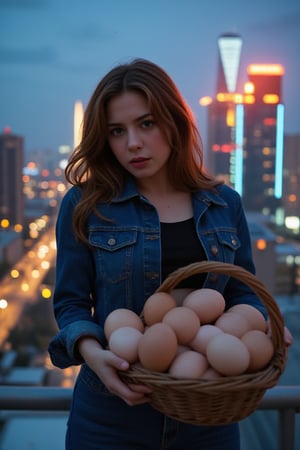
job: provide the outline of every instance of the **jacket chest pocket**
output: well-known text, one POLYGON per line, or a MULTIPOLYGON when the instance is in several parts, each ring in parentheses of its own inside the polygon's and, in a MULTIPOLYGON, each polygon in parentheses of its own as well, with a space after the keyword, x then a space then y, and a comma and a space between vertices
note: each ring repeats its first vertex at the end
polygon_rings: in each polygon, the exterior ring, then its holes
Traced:
POLYGON ((240 247, 240 241, 237 235, 234 231, 221 231, 219 230, 215 233, 208 237, 208 246, 209 256, 211 260, 220 261, 228 263, 233 263, 235 258, 235 253, 240 247))
POLYGON ((118 231, 105 229, 107 230, 92 230, 89 234, 89 241, 94 250, 95 260, 95 268, 97 276, 104 281, 107 281, 111 283, 117 283, 126 279, 132 274, 134 257, 134 250, 137 243, 137 230, 118 231))

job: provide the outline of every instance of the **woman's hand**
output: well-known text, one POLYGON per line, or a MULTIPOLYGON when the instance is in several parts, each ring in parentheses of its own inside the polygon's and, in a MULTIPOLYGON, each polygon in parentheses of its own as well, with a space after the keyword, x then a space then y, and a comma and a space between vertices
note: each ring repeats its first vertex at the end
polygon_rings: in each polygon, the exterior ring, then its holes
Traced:
POLYGON ((284 327, 284 340, 287 346, 288 346, 292 345, 293 341, 293 337, 291 333, 287 327, 284 327))
POLYGON ((130 406, 147 403, 151 400, 147 395, 152 391, 147 387, 143 385, 130 385, 130 387, 123 383, 118 375, 118 371, 126 371, 129 367, 129 363, 125 360, 119 357, 109 350, 104 350, 95 338, 85 337, 79 341, 78 346, 79 351, 88 366, 92 369, 105 385, 109 392, 118 396, 124 400, 130 406))
MULTIPOLYGON (((289 347, 293 342, 293 337, 291 333, 287 327, 285 325, 284 328, 284 340, 287 347, 289 347)), ((270 337, 272 334, 271 325, 269 319, 268 321, 268 328, 267 332, 270 337)))

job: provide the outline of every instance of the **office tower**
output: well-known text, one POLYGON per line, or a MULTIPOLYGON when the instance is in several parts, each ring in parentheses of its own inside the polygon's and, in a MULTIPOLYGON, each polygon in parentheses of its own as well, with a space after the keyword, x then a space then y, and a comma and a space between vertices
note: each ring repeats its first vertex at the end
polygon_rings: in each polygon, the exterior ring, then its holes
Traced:
POLYGON ((208 143, 207 166, 213 173, 231 185, 235 185, 234 173, 235 175, 236 155, 235 150, 239 144, 240 137, 236 133, 236 120, 241 121, 243 117, 237 108, 238 102, 241 102, 241 95, 237 93, 237 88, 242 42, 240 35, 233 33, 227 33, 221 35, 218 39, 218 48, 219 52, 217 78, 216 94, 214 98, 208 106, 208 143))
POLYGON ((294 232, 299 233, 300 229, 300 155, 300 134, 296 134, 294 135, 285 135, 284 142, 284 155, 283 188, 283 198, 282 203, 286 223, 285 226, 294 232))
POLYGON ((24 218, 24 208, 23 185, 22 175, 23 165, 23 137, 12 134, 8 128, 0 135, 0 222, 7 227, 15 227, 17 224, 23 226, 24 218))
POLYGON ((238 191, 242 197, 245 209, 251 211, 274 215, 278 218, 282 214, 281 203, 282 197, 284 133, 284 106, 282 102, 281 86, 284 69, 280 64, 254 64, 247 66, 248 80, 245 84, 243 91, 238 92, 238 71, 242 41, 239 35, 233 34, 224 34, 218 39, 219 49, 219 61, 217 79, 217 91, 214 98, 205 97, 200 100, 200 104, 207 106, 208 116, 207 166, 211 172, 238 191))
POLYGON ((284 107, 282 100, 281 84, 284 70, 280 64, 250 64, 247 69, 250 89, 251 93, 244 96, 244 137, 243 160, 243 182, 242 195, 245 208, 249 211, 258 211, 268 214, 276 215, 281 207, 282 193, 283 171, 284 127, 284 107))
POLYGON ((74 144, 74 149, 78 146, 81 140, 82 130, 82 124, 84 112, 83 110, 83 106, 82 102, 78 100, 78 101, 75 102, 74 109, 74 139, 73 146, 74 144))

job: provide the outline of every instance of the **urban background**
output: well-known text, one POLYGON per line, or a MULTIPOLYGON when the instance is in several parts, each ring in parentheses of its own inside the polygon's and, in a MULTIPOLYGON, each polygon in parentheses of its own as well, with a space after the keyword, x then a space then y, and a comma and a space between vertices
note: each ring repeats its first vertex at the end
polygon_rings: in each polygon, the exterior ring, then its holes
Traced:
MULTIPOLYGON (((249 225, 257 274, 279 304, 286 323, 294 337, 295 343, 290 350, 287 368, 279 382, 284 385, 299 385, 300 356, 299 351, 300 281, 300 115, 291 114, 284 94, 285 79, 292 80, 288 60, 275 51, 269 41, 271 58, 264 57, 257 47, 257 61, 247 51, 247 42, 242 34, 221 29, 209 45, 216 51, 202 59, 202 65, 208 65, 213 85, 205 84, 196 90, 198 97, 191 102, 203 134, 206 164, 209 170, 229 184, 241 194, 249 225)), ((55 222, 60 202, 68 187, 64 177, 64 169, 70 153, 80 140, 80 126, 88 92, 82 89, 82 100, 76 93, 67 110, 61 93, 50 92, 51 97, 60 96, 62 116, 65 122, 57 132, 52 125, 56 119, 43 110, 48 106, 39 85, 36 94, 41 97, 38 111, 33 111, 27 102, 28 115, 17 122, 11 105, 16 99, 4 96, 6 108, 0 107, 0 273, 0 384, 7 386, 59 386, 72 388, 77 369, 58 370, 51 365, 47 351, 48 342, 57 330, 52 311, 51 299, 55 280, 55 222), (41 134, 33 118, 36 114, 47 117, 47 133, 41 134), (6 118, 6 111, 8 120, 1 124, 2 117, 6 118), (58 136, 65 138, 57 143, 58 136)), ((0 411, 0 450, 62 449, 66 417, 48 417, 38 425, 40 436, 33 434, 41 417, 0 411), (44 436, 55 428, 57 443, 47 447, 44 436)), ((276 449, 275 418, 272 412, 257 412, 242 424, 243 450, 276 449)), ((75 63, 81 61, 84 67, 88 60, 78 38, 97 39, 96 18, 90 26, 78 27, 74 36, 78 61, 69 56, 69 69, 73 67, 79 80, 82 74, 75 63)), ((179 17, 179 10, 175 13, 168 1, 154 2, 157 17, 169 17, 169 22, 162 23, 162 27, 175 27, 174 20, 179 17)), ((103 3, 102 15, 98 16, 103 40, 116 39, 113 23, 114 15, 110 10, 110 22, 105 20, 107 12, 103 3)), ((25 45, 19 58, 46 59, 60 65, 48 48, 41 55, 37 49, 26 54, 25 45)), ((173 57, 164 66, 164 57, 149 53, 149 57, 162 65, 172 74, 173 60, 179 65, 174 47, 170 47, 173 57)), ((20 16, 26 19, 29 7, 46 8, 51 2, 28 1, 20 16)), ((0 8, 7 16, 12 13, 12 4, 19 15, 22 2, 12 1, 9 8, 4 0, 0 8)), ((294 22, 289 15, 290 26, 300 26, 300 9, 291 2, 291 11, 295 10, 294 22)), ((299 100, 295 76, 290 103, 292 112, 299 100)), ((194 49, 201 46, 203 42, 194 43, 190 34, 194 60, 198 58, 194 49)), ((296 442, 300 446, 300 423, 297 417, 296 442)), ((4 43, 0 50, 6 63, 9 59, 4 43)), ((129 1, 127 7, 138 8, 138 2, 129 1)), ((177 80, 179 85, 186 83, 180 73, 177 80)), ((270 11, 273 3, 265 1, 266 11, 270 11)), ((146 22, 148 14, 135 16, 146 22)), ((136 22, 136 33, 142 30, 140 22, 136 22)), ((51 22, 56 31, 57 27, 54 14, 51 22)), ((186 8, 190 2, 193 11, 196 3, 187 1, 186 8)), ((98 11, 95 2, 91 1, 91 7, 98 11)), ((57 5, 56 14, 62 14, 61 8, 57 5)), ((251 33, 247 30, 247 39, 251 41, 251 33)), ((41 23, 36 25, 42 35, 41 23)), ((101 67, 105 73, 108 62, 101 67)), ((299 40, 293 43, 299 49, 299 40)), ((115 55, 110 61, 118 61, 115 55)), ((191 94, 186 90, 188 101, 191 94)), ((29 76, 25 66, 24 75, 29 76)))

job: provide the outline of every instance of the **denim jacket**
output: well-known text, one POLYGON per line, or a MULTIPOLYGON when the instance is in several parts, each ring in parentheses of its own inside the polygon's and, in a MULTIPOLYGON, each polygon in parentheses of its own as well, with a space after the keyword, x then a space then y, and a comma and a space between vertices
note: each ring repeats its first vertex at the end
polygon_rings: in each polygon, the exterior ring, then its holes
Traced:
MULTIPOLYGON (((82 358, 76 350, 76 343, 82 336, 94 336, 103 346, 107 345, 103 329, 105 319, 112 310, 123 307, 132 309, 140 315, 145 301, 161 285, 161 265, 160 220, 155 207, 137 191, 133 180, 128 180, 122 194, 109 203, 97 205, 100 213, 111 220, 103 220, 93 213, 88 220, 87 229, 90 246, 76 240, 72 228, 72 217, 74 208, 78 202, 81 192, 77 187, 72 187, 66 194, 61 204, 56 227, 57 244, 56 283, 53 300, 55 316, 60 330, 50 343, 49 352, 53 363, 60 368, 83 363, 82 358)), ((192 195, 194 219, 198 237, 208 260, 230 263, 241 266, 254 274, 254 269, 249 232, 239 194, 225 185, 220 185, 215 191, 202 190, 192 195)), ((210 273, 206 277, 203 287, 215 289, 223 293, 226 303, 226 309, 238 303, 248 303, 258 308, 265 314, 264 306, 254 293, 243 283, 226 275, 210 273)))

